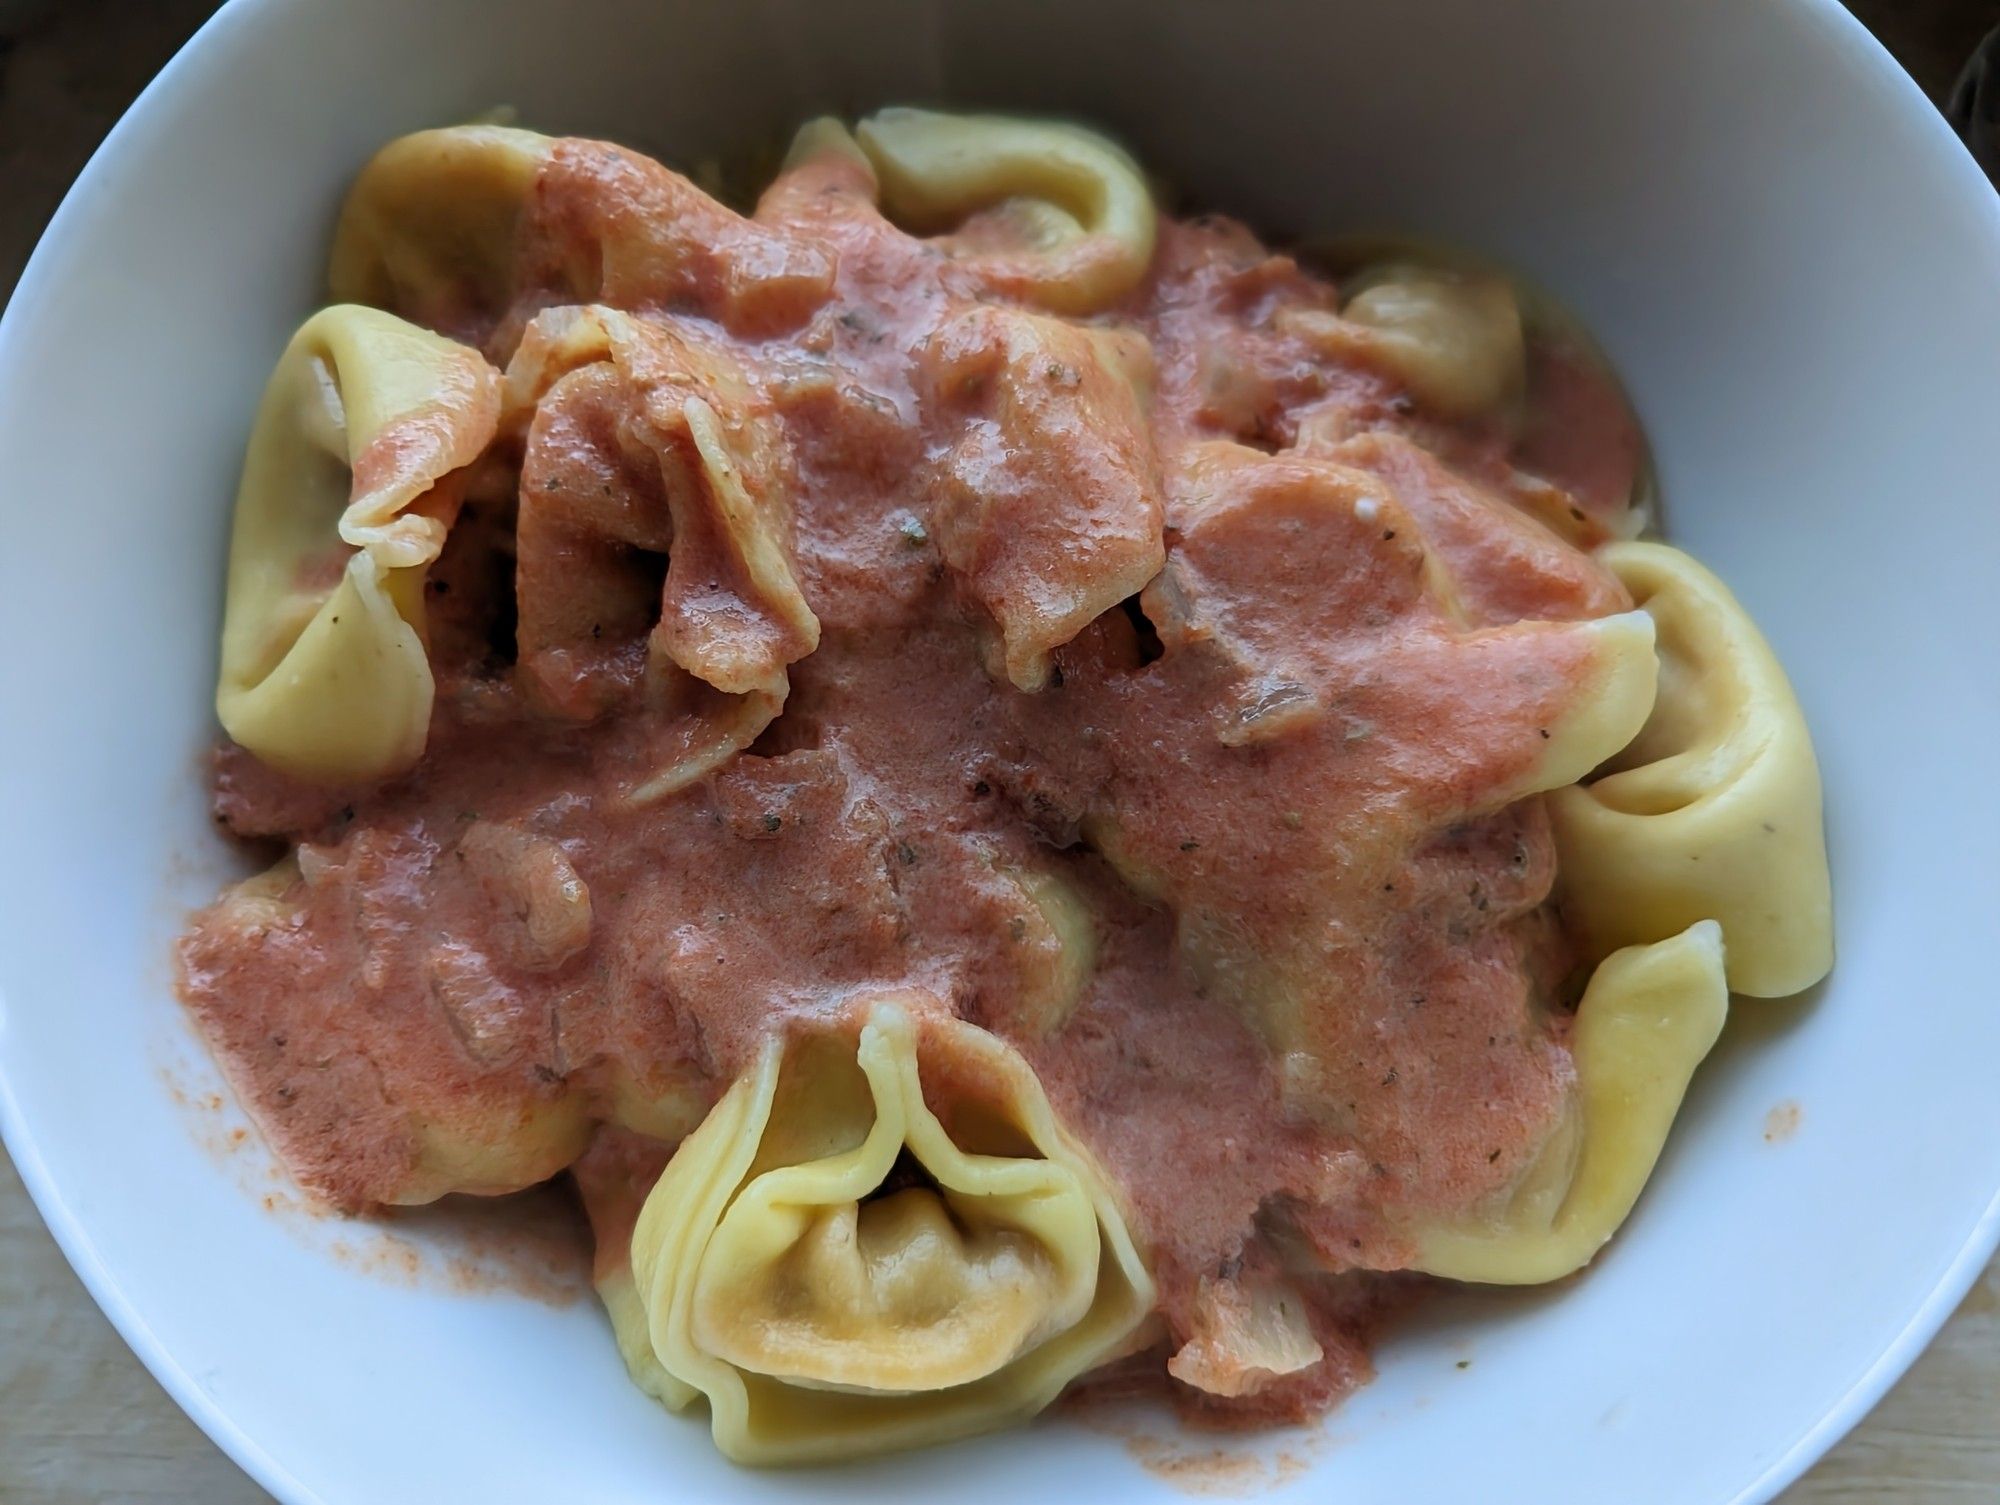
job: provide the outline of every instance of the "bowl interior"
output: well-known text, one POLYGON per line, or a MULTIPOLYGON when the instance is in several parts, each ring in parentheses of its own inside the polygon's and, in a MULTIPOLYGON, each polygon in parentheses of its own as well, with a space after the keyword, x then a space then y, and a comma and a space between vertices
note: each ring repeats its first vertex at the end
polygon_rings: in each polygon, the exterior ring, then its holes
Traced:
POLYGON ((164 73, 86 173, 23 282, 0 335, 3 723, 0 745, 0 1122, 54 1229, 128 1338, 204 1425, 283 1498, 324 1501, 875 1497, 890 1488, 995 1502, 1055 1483, 1135 1499, 1220 1481, 1369 1502, 1440 1497, 1645 1502, 1762 1498, 1852 1422, 1948 1311, 2000 1231, 1989 929, 2000 900, 1993 748, 2000 736, 1985 610, 2000 540, 1988 439, 2000 376, 2000 212, 1908 80, 1827 0, 1757 5, 1213 0, 843 0, 567 0, 238 0, 164 73), (944 1451, 815 1475, 746 1475, 714 1456, 700 1420, 666 1418, 627 1384, 599 1314, 409 1275, 453 1268, 284 1209, 284 1185, 233 1127, 171 996, 168 946, 185 913, 241 864, 212 834, 201 787, 228 505, 256 393, 291 327, 313 305, 341 185, 380 141, 507 104, 528 124, 619 138, 679 165, 768 146, 803 117, 899 100, 1076 113, 1113 128, 1194 207, 1226 209, 1273 233, 1396 226, 1494 251, 1569 301, 1621 365, 1656 445, 1674 534, 1721 570, 1770 633, 1807 707, 1825 768, 1840 928, 1837 972, 1805 1001, 1742 1002, 1629 1229, 1587 1277, 1550 1292, 1447 1300, 1386 1342, 1379 1379, 1314 1435, 1179 1445, 1161 1416, 1139 1444, 1066 1419, 944 1451))

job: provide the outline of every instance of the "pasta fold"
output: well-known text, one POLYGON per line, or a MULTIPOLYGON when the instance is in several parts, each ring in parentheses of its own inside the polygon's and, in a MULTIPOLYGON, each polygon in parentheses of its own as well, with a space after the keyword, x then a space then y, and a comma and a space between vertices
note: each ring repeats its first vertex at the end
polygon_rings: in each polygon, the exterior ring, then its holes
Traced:
POLYGON ((390 142, 369 161, 350 189, 337 222, 327 277, 334 299, 391 309, 419 322, 477 342, 506 315, 518 287, 517 244, 530 196, 556 142, 532 131, 493 125, 467 125, 414 132, 390 142))
MULTIPOLYGON (((1073 867, 1027 844, 979 841, 953 859, 958 870, 952 902, 925 911, 917 921, 965 959, 969 983, 959 1002, 962 1015, 1015 1041, 1041 1041, 1062 1032, 1090 987, 1100 955, 1095 913, 1073 867)), ((897 844, 915 860, 916 851, 897 844)))
POLYGON ((499 377, 474 351, 375 310, 343 305, 316 313, 293 337, 270 379, 253 428, 235 506, 217 696, 217 714, 231 737, 266 763, 302 778, 337 783, 385 777, 413 765, 426 745, 434 686, 423 640, 423 579, 459 506, 457 471, 478 457, 495 432, 499 408, 499 377))
POLYGON ((1559 891, 1565 915, 1597 953, 1670 936, 1701 919, 1717 920, 1727 941, 1730 988, 1756 997, 1789 995, 1817 981, 1832 965, 1831 885, 1822 830, 1820 778, 1806 723, 1783 670, 1743 608, 1715 576, 1684 552, 1660 543, 1632 542, 1609 545, 1599 554, 1656 624, 1661 667, 1659 696, 1642 732, 1595 779, 1552 795, 1550 809, 1560 856, 1559 891))
POLYGON ((592 307, 549 311, 531 323, 507 372, 508 422, 527 431, 517 530, 518 675, 532 700, 552 715, 586 721, 639 694, 655 733, 636 753, 630 797, 645 802, 683 787, 753 740, 781 709, 788 691, 787 665, 817 647, 820 625, 799 591, 791 560, 792 476, 775 420, 732 359, 684 325, 592 307), (664 579, 645 562, 665 556, 664 579))
POLYGON ((1239 1001, 1277 1055, 1294 1101, 1338 1113, 1353 1060, 1351 994, 1380 976, 1382 936, 1404 914, 1396 890, 1426 833, 1448 830, 1583 777, 1630 742, 1651 712, 1657 670, 1652 619, 1637 610, 1581 621, 1519 621, 1470 628, 1456 614, 1414 518, 1373 475, 1306 456, 1262 456, 1237 445, 1191 447, 1171 499, 1169 561, 1140 599, 1162 647, 1157 664, 1100 676, 1083 660, 1069 661, 1074 686, 1113 704, 1104 721, 1119 752, 1115 779, 1084 813, 1082 833, 1136 891, 1173 909, 1182 956, 1215 996, 1239 1001), (1123 808, 1153 808, 1189 782, 1229 792, 1219 808, 1258 810, 1258 821, 1209 819, 1196 808, 1169 830, 1123 819, 1123 808), (1212 739, 1154 755, 1150 728, 1160 716, 1214 727, 1212 739), (1249 880, 1281 850, 1291 879, 1279 894, 1249 880), (1355 921, 1357 914, 1380 915, 1380 930, 1355 921))
POLYGON ((676 1409, 705 1394, 716 1443, 730 1458, 763 1465, 822 1461, 943 1440, 996 1427, 1038 1412, 1075 1376, 1124 1350, 1153 1305, 1153 1286, 1100 1170, 1056 1122, 1030 1068, 997 1038, 947 1015, 920 994, 878 997, 840 1027, 769 1045, 680 1148, 647 1198, 631 1240, 631 1269, 647 1341, 624 1344, 639 1382, 676 1409))
POLYGON ((1526 380, 1526 344, 1521 313, 1513 288, 1505 278, 1493 274, 1391 262, 1365 273, 1352 285, 1338 317, 1318 310, 1285 310, 1278 327, 1297 334, 1331 357, 1359 359, 1391 376, 1425 406, 1446 418, 1470 418, 1498 410, 1520 395, 1526 380))
POLYGON ((1523 1177, 1498 1204, 1455 1224, 1421 1230, 1414 1267, 1442 1277, 1481 1283, 1528 1284, 1555 1280, 1587 1264, 1627 1218, 1651 1173, 1693 1073, 1719 1036, 1727 1010, 1723 934, 1713 921, 1701 921, 1672 939, 1617 951, 1598 965, 1578 1009, 1571 1043, 1578 1081, 1570 1112, 1523 1177))
POLYGON ((1164 558, 1164 503, 1147 414, 1152 355, 1143 337, 1127 332, 1078 328, 1067 321, 979 305, 942 326, 923 352, 925 410, 954 437, 939 462, 929 492, 932 527, 942 554, 967 597, 999 627, 998 668, 1019 689, 1038 690, 1048 681, 1051 652, 1157 575, 1164 558))
POLYGON ((831 287, 833 262, 820 248, 748 221, 658 162, 610 144, 491 125, 467 125, 420 132, 394 140, 365 166, 347 195, 336 230, 328 277, 334 297, 381 306, 479 345, 500 361, 510 358, 529 318, 547 307, 596 303, 637 312, 693 311, 718 320, 734 331, 762 335, 796 326, 823 302, 831 287))
MULTIPOLYGON (((1121 149, 1091 131, 1056 122, 942 113, 901 107, 885 109, 859 123, 854 135, 875 171, 885 212, 919 232, 950 229, 935 242, 990 289, 1058 313, 1077 316, 1100 312, 1135 289, 1150 265, 1157 232, 1157 210, 1141 170, 1121 149)), ((825 126, 815 121, 795 151, 825 148, 825 126)))
POLYGON ((1325 449, 1329 458, 1381 477, 1417 523, 1435 562, 1437 584, 1449 595, 1454 614, 1469 623, 1484 625, 1534 619, 1576 619, 1606 616, 1632 609, 1631 596, 1607 567, 1495 492, 1466 477, 1408 438, 1380 430, 1354 436, 1325 449))
MULTIPOLYGON (((303 843, 270 869, 227 890, 206 913, 203 940, 181 954, 182 979, 193 1016, 239 1050, 255 1050, 271 1072, 242 1083, 247 1105, 294 1175, 311 1191, 341 1209, 428 1203, 448 1194, 503 1195, 543 1182, 572 1163, 590 1137, 592 1105, 550 1064, 546 1048, 557 1032, 550 1013, 509 986, 504 962, 452 932, 426 929, 432 940, 403 966, 390 968, 364 938, 393 924, 417 929, 414 906, 391 919, 378 895, 392 884, 413 892, 441 867, 456 882, 486 885, 499 876, 497 847, 528 837, 477 823, 469 847, 486 846, 485 860, 440 853, 421 842, 365 830, 334 846, 303 843), (279 993, 287 987, 306 1000, 335 988, 365 1000, 394 999, 357 1024, 279 993), (252 983, 272 989, 270 1004, 249 1016, 226 1007, 226 986, 252 983)), ((581 882, 531 857, 520 876, 537 889, 545 923, 553 907, 588 907, 581 882)))
POLYGON ((1017 960, 1017 1006, 1009 1022, 1037 1038, 1045 1038, 1062 1030, 1086 990, 1097 961, 1098 946, 1091 911, 1074 886, 1062 876, 1043 867, 995 861, 995 876, 1012 901, 1005 928, 1017 960))

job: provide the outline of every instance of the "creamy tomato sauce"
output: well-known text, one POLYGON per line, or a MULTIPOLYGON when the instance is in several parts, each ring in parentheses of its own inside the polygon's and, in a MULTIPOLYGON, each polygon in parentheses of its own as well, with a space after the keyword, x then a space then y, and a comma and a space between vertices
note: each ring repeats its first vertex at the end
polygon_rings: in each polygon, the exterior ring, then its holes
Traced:
MULTIPOLYGON (((1444 421, 1329 331, 1338 290, 1227 220, 1163 221, 1150 275, 1124 304, 1083 324, 1032 312, 980 257, 956 257, 885 222, 855 161, 833 152, 793 167, 741 218, 663 168, 612 147, 565 141, 538 181, 507 306, 432 309, 430 321, 506 364, 542 310, 587 297, 644 316, 657 358, 699 372, 721 419, 764 435, 760 475, 818 637, 711 558, 634 441, 632 393, 602 367, 560 381, 475 470, 427 594, 437 707, 422 763, 382 786, 331 790, 287 779, 230 745, 215 760, 215 810, 233 833, 296 843, 296 859, 201 914, 181 947, 184 998, 299 1180, 342 1209, 520 1188, 590 1157, 597 1177, 640 1188, 771 1032, 879 988, 926 988, 1027 1055, 1059 1115, 1108 1168, 1159 1281, 1167 1349, 1200 1329, 1210 1284, 1308 1252, 1319 1365, 1215 1409, 1256 1416, 1309 1414, 1367 1376, 1366 1339, 1384 1277, 1407 1263, 1411 1221, 1463 1210, 1508 1186, 1551 1132, 1573 1081, 1564 997, 1572 961, 1548 902, 1555 860, 1543 810, 1515 791, 1584 671, 1558 624, 1627 609, 1624 589, 1578 548, 1617 529, 1641 462, 1635 427, 1609 378, 1572 348, 1529 338, 1526 395, 1504 413, 1444 421), (634 771, 690 726, 724 725, 743 703, 707 688, 664 704, 644 684, 660 623, 789 664, 783 708, 744 749, 677 793, 635 802, 634 771)), ((962 228, 957 248, 1006 243, 1005 216, 962 228)), ((599 1259, 620 1257, 615 1213, 599 1259)))

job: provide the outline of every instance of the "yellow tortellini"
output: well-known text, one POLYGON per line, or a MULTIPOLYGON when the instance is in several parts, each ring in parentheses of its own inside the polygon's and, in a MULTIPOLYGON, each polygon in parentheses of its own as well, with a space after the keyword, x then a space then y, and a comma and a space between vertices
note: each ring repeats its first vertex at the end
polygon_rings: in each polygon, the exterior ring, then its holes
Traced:
POLYGON ((1100 1169, 1057 1123, 1029 1066, 995 1037, 951 1016, 924 994, 894 994, 874 999, 841 1024, 771 1044, 682 1145, 646 1200, 631 1241, 632 1298, 610 1280, 606 1297, 637 1383, 676 1409, 705 1394, 717 1446, 735 1460, 765 1464, 817 1462, 944 1440, 1008 1424, 1041 1410, 1074 1377, 1130 1348, 1153 1304, 1154 1288, 1100 1169))
MULTIPOLYGON (((875 171, 885 212, 920 231, 944 231, 977 214, 983 222, 942 237, 944 248, 989 279, 996 288, 1062 314, 1087 315, 1115 303, 1138 286, 1151 261, 1157 233, 1157 210, 1144 176, 1128 155, 1100 135, 1063 123, 941 113, 901 107, 885 109, 858 124, 855 137, 875 171)), ((816 121, 795 150, 825 143, 826 126, 816 121)))
POLYGON ((1087 988, 1097 960, 1098 948, 1093 918, 1086 902, 1071 883, 1056 873, 1035 867, 996 863, 995 873, 1020 900, 1018 913, 1009 920, 1009 934, 1020 962, 1019 1025, 1039 1038, 1061 1031, 1087 988))
POLYGON ((1518 787, 1518 795, 1566 787, 1630 743, 1655 704, 1658 691, 1655 626, 1643 613, 1633 611, 1568 625, 1568 630, 1594 643, 1594 677, 1567 713, 1552 722, 1540 759, 1518 787))
POLYGON ((350 189, 337 224, 329 266, 329 286, 334 299, 389 308, 437 328, 467 333, 500 316, 514 292, 517 228, 534 184, 554 145, 552 139, 518 128, 481 124, 421 131, 395 139, 372 158, 350 189))
POLYGON ((440 549, 459 498, 448 477, 477 458, 496 431, 500 378, 476 352, 376 310, 338 305, 312 316, 292 339, 267 385, 249 444, 234 513, 217 702, 218 716, 230 736, 264 762, 299 777, 334 782, 382 777, 405 769, 421 755, 428 731, 434 685, 422 638, 424 575, 440 549))
POLYGON ((1578 1081, 1566 1119, 1525 1174, 1499 1204, 1454 1224, 1421 1231, 1414 1268, 1449 1278, 1482 1283, 1531 1284, 1555 1280, 1587 1264, 1627 1218, 1654 1167, 1693 1073, 1720 1033, 1728 1009, 1722 931, 1713 921, 1702 921, 1672 939, 1618 951, 1598 965, 1579 1007, 1571 1043, 1578 1081))
POLYGON ((1279 325, 1338 356, 1358 356, 1391 374, 1421 403, 1446 418, 1469 418, 1498 410, 1521 393, 1526 381, 1526 339, 1517 295, 1507 278, 1487 272, 1392 262, 1365 274, 1355 283, 1338 317, 1315 310, 1292 310, 1281 316, 1279 325))
POLYGON ((1830 883, 1822 828, 1820 779, 1806 723, 1782 669, 1745 611, 1713 574, 1681 551, 1656 542, 1608 545, 1600 554, 1657 624, 1661 670, 1656 707, 1639 736, 1597 778, 1551 796, 1564 914, 1596 951, 1662 939, 1701 919, 1718 920, 1727 943, 1730 988, 1754 996, 1785 996, 1816 982, 1831 966, 1832 940, 1830 883))

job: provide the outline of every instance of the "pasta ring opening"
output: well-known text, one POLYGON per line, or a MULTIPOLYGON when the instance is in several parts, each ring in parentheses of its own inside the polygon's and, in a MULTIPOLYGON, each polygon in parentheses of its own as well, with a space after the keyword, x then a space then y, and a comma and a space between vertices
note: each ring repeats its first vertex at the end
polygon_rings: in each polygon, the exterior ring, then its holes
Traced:
POLYGON ((944 232, 984 210, 1002 216, 971 233, 942 234, 941 245, 996 288, 1056 312, 1081 316, 1110 306, 1135 288, 1150 265, 1157 231, 1157 210, 1141 171, 1123 151, 1095 132, 1056 122, 890 108, 859 122, 854 136, 875 170, 885 211, 917 231, 944 232))
POLYGON ((1640 735, 1594 779, 1551 795, 1550 808, 1561 858, 1561 896, 1565 914, 1597 952, 1663 938, 1700 919, 1717 920, 1728 941, 1730 987, 1753 996, 1787 996, 1817 981, 1832 966, 1831 894, 1821 814, 1821 780, 1805 720, 1785 674, 1749 615, 1714 575, 1682 551, 1657 542, 1607 545, 1599 554, 1658 625, 1661 691, 1640 735))

